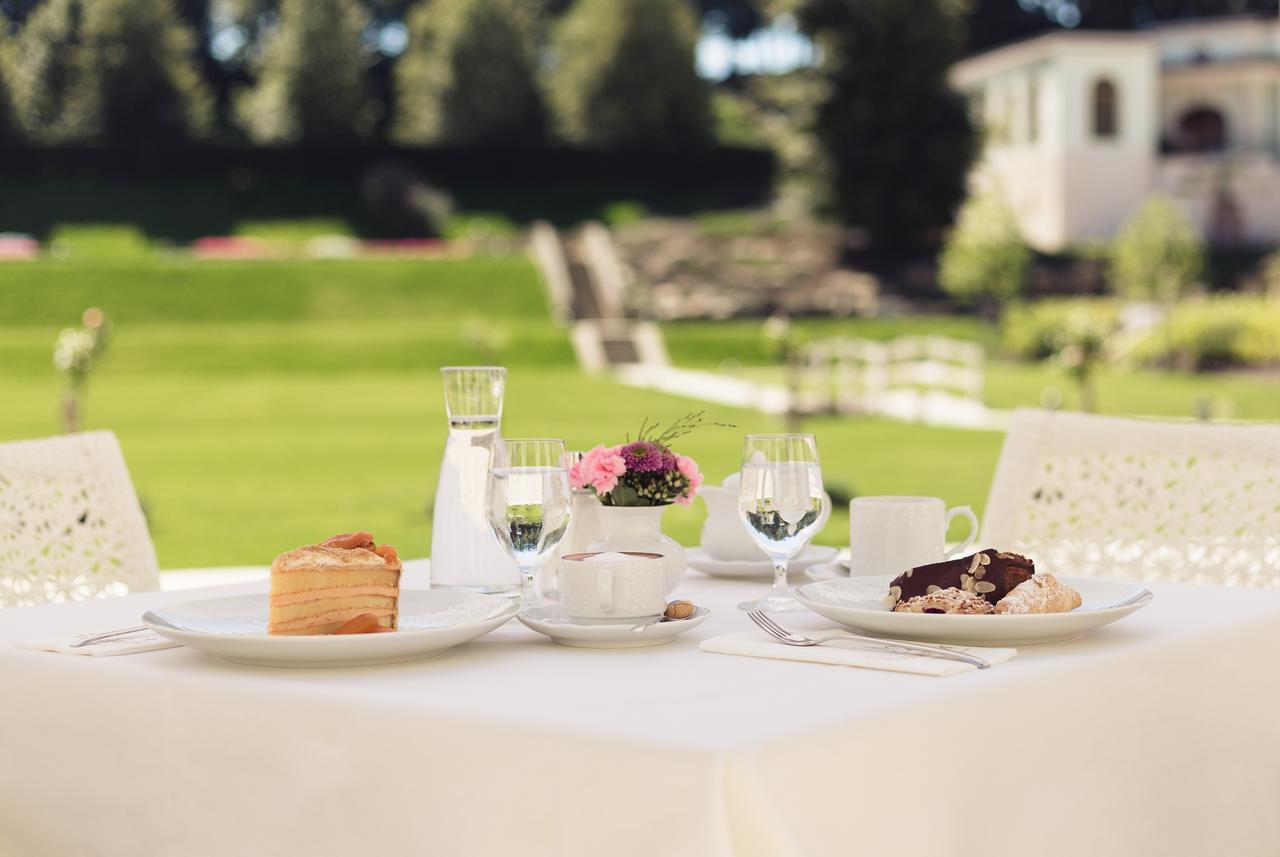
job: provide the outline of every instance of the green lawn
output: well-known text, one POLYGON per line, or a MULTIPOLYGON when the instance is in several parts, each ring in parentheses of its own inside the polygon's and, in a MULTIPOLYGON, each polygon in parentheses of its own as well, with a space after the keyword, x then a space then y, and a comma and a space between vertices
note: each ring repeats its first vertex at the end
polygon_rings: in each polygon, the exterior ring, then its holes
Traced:
MULTIPOLYGON (((621 440, 646 417, 669 420, 699 405, 674 397, 637 391, 577 371, 564 333, 549 321, 535 270, 521 258, 448 261, 197 263, 153 258, 96 262, 54 261, 0 266, 0 441, 56 433, 60 385, 50 363, 52 339, 88 305, 102 306, 117 324, 111 351, 91 382, 85 428, 110 428, 118 434, 147 510, 163 568, 265 563, 282 550, 340 530, 365 527, 411 556, 426 555, 430 537, 429 506, 446 433, 438 366, 498 359, 511 367, 504 430, 506 435, 560 435, 574 448, 621 440)), ((1002 439, 997 433, 937 429, 872 420, 814 419, 828 483, 843 493, 929 493, 981 509, 1002 439)), ((1111 409, 1178 413, 1199 390, 1240 399, 1240 416, 1277 416, 1276 384, 1248 379, 1139 377, 1106 381, 1101 400, 1111 409)), ((679 364, 713 366, 730 355, 756 366, 767 361, 751 322, 669 326, 672 356, 679 364)), ((702 430, 679 445, 716 481, 737 468, 742 433, 779 428, 771 418, 717 407, 709 415, 736 428, 702 430)), ((1002 406, 1035 403, 1042 385, 1058 377, 1046 369, 992 365, 989 399, 1002 406)), ((695 543, 703 512, 700 505, 667 511, 667 530, 686 543, 695 543)), ((889 334, 908 324, 922 330, 936 327, 928 321, 824 324, 827 328, 889 334)), ((847 541, 847 518, 840 508, 820 540, 831 545, 847 541)), ((948 332, 983 339, 982 328, 964 319, 944 322, 948 332)))
MULTIPOLYGON (((622 439, 646 417, 668 420, 698 406, 686 400, 624 388, 606 380, 587 378, 574 367, 566 336, 548 320, 536 273, 522 260, 479 259, 463 262, 190 263, 159 260, 113 263, 44 262, 0 267, 0 441, 55 433, 60 383, 49 360, 56 332, 90 304, 104 307, 117 324, 111 351, 91 383, 85 428, 110 428, 118 434, 147 511, 163 567, 264 563, 281 550, 352 526, 370 529, 411 556, 426 555, 430 537, 428 512, 446 431, 437 367, 493 359, 473 329, 501 332, 509 342, 497 358, 511 366, 504 431, 508 436, 556 434, 578 447, 622 439)), ((957 502, 982 503, 1000 442, 992 433, 947 431, 868 421, 815 421, 829 481, 848 492, 934 491, 957 502)), ((778 427, 770 418, 718 408, 711 415, 737 429, 705 429, 681 445, 716 481, 737 468, 741 433, 778 427)), ((695 543, 703 512, 700 506, 668 510, 667 529, 687 543, 695 543)), ((839 509, 822 540, 839 544, 847 527, 839 509)))

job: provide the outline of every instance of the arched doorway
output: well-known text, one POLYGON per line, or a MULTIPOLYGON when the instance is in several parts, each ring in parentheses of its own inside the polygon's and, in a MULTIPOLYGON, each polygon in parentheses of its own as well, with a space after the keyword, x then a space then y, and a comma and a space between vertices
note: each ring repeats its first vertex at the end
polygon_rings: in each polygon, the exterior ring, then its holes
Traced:
POLYGON ((1220 151, 1226 148, 1228 138, 1226 120, 1220 111, 1210 107, 1201 106, 1190 109, 1183 114, 1179 121, 1175 141, 1177 151, 1206 152, 1220 151))

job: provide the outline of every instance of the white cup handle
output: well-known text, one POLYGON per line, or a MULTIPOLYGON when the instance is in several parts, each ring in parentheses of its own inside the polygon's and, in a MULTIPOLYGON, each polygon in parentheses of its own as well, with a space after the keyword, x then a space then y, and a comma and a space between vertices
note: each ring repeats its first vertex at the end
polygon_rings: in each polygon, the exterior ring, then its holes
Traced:
POLYGON ((614 609, 615 599, 613 590, 614 586, 614 569, 606 568, 600 570, 598 577, 598 588, 599 610, 604 613, 612 613, 614 609))
POLYGON ((949 509, 946 513, 944 521, 944 539, 952 519, 958 516, 963 516, 967 518, 970 524, 970 529, 966 538, 963 542, 945 553, 945 557, 949 559, 967 552, 972 546, 977 538, 979 527, 979 521, 970 506, 961 506, 949 509))

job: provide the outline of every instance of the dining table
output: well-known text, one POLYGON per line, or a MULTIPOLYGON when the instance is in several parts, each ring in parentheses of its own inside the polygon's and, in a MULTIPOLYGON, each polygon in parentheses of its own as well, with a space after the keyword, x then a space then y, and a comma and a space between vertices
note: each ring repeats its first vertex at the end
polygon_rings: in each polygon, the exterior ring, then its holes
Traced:
MULTIPOLYGON (((196 598, 266 591, 266 580, 0 611, 0 857, 270 855, 520 855, 524 857, 817 857, 951 855, 970 857, 1280 855, 1280 672, 1271 661, 1280 650, 1280 591, 1150 582, 1151 604, 1120 621, 1068 642, 1021 647, 1014 659, 985 670, 935 676, 717 654, 699 649, 702 639, 752 628, 736 604, 765 590, 768 581, 713 579, 690 570, 674 594, 711 610, 708 620, 663 646, 620 650, 564 648, 515 621, 435 658, 393 665, 320 669, 241 667, 183 647, 110 657, 83 657, 19 649, 21 641, 134 626, 145 610, 196 598)), ((787 613, 776 620, 804 631, 832 626, 815 614, 787 613)), ((404 586, 426 587, 427 563, 408 562, 404 586)))

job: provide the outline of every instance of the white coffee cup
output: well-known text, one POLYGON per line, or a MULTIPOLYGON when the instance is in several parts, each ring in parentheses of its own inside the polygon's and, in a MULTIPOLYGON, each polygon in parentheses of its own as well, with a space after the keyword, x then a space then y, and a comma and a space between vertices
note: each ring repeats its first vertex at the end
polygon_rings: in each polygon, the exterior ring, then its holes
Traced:
POLYGON ((665 610, 667 593, 666 564, 663 554, 625 551, 621 552, 593 552, 570 554, 560 558, 558 583, 559 601, 564 612, 570 619, 600 622, 615 621, 629 621, 657 616, 665 610))
POLYGON ((853 576, 889 574, 896 575, 909 569, 963 554, 971 548, 978 534, 979 521, 969 506, 963 506, 947 509, 941 498, 901 496, 868 496, 855 498, 850 504, 850 571, 853 576), (965 541, 948 551, 945 547, 946 533, 951 520, 961 515, 970 521, 970 530, 965 541))

